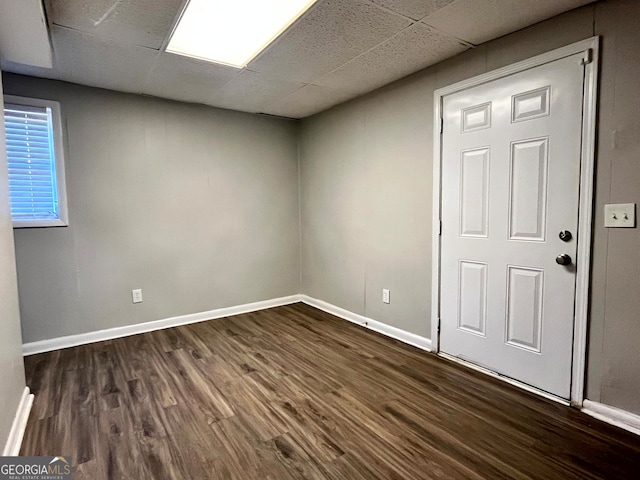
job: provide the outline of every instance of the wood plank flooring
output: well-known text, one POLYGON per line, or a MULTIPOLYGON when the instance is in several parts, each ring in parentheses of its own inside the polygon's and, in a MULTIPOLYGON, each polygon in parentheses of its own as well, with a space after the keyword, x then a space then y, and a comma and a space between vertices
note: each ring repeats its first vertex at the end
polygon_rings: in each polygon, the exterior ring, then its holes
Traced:
POLYGON ((74 479, 244 479, 345 479, 640 479, 640 437, 453 363, 376 334, 305 305, 297 304, 283 307, 26 357, 27 382, 36 396, 22 447, 21 455, 72 455, 74 479))

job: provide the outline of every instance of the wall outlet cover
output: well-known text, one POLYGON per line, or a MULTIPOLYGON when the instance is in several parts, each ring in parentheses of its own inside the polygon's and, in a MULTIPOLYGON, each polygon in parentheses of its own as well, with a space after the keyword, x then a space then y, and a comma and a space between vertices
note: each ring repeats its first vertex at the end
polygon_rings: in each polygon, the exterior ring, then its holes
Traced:
POLYGON ((383 289, 382 294, 382 299, 383 303, 388 304, 390 303, 390 290, 386 289, 383 289))
POLYGON ((132 290, 132 295, 133 303, 140 303, 143 301, 142 294, 142 289, 136 289, 132 290))

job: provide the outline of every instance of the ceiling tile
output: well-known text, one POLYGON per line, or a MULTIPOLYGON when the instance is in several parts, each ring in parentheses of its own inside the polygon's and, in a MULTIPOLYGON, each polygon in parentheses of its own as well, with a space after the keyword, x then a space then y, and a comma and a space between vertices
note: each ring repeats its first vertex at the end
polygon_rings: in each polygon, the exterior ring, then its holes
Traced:
POLYGON ((182 7, 183 0, 48 0, 47 5, 47 12, 52 23, 123 42, 155 49, 159 49, 162 45, 182 7))
POLYGON ((266 107, 264 113, 293 118, 303 118, 324 110, 356 97, 352 93, 315 85, 308 85, 266 107))
POLYGON ((61 79, 76 83, 127 92, 141 92, 146 76, 158 55, 157 51, 141 47, 116 43, 103 38, 60 27, 54 26, 51 31, 54 50, 54 64, 56 69, 62 73, 61 79))
POLYGON ((477 45, 536 23, 577 7, 591 3, 596 0, 485 0, 481 2, 474 0, 456 0, 456 1, 428 16, 424 22, 448 34, 477 45))
POLYGON ((225 108, 253 112, 263 112, 266 106, 273 103, 278 99, 286 96, 305 86, 305 84, 300 82, 293 82, 274 78, 267 75, 247 70, 243 70, 240 74, 216 93, 212 101, 213 105, 225 108))
POLYGON ((218 64, 207 62, 168 53, 160 54, 156 63, 148 77, 143 89, 143 93, 175 100, 196 103, 210 103, 216 91, 239 74, 239 70, 235 68, 218 64))
POLYGON ((419 20, 454 1, 455 0, 371 0, 375 3, 390 9, 415 20, 419 20))
POLYGON ((410 25, 409 20, 362 0, 327 0, 316 5, 289 30, 248 66, 251 70, 294 81, 309 83, 352 59, 410 25))
POLYGON ((418 23, 400 33, 384 44, 377 47, 340 68, 315 82, 319 85, 346 90, 355 93, 362 93, 370 91, 462 52, 469 48, 453 38, 446 36, 423 24, 418 23))

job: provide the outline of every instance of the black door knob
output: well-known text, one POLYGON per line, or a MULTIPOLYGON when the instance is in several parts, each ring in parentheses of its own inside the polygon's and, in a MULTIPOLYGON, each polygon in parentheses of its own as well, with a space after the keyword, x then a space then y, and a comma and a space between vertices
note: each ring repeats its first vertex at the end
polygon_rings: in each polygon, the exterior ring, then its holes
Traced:
POLYGON ((571 264, 573 262, 572 261, 571 257, 567 254, 561 254, 556 257, 556 263, 560 265, 566 266, 571 264))

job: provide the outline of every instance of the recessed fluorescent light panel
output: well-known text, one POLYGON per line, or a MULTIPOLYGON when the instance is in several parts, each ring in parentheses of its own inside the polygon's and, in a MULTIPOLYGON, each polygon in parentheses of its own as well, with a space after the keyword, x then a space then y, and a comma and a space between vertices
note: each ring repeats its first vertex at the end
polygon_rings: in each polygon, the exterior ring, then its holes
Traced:
POLYGON ((187 5, 174 31, 166 50, 168 52, 240 68, 245 66, 309 8, 317 0, 190 0, 187 5))

